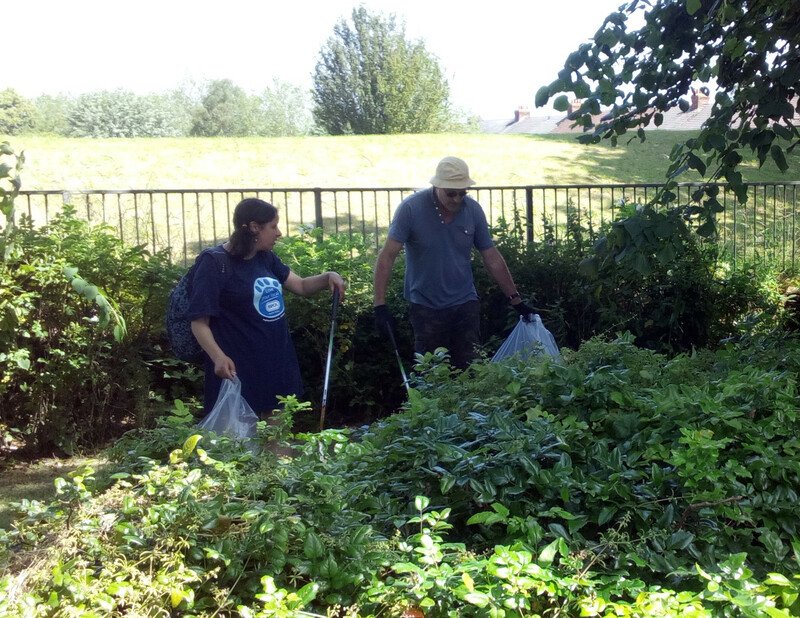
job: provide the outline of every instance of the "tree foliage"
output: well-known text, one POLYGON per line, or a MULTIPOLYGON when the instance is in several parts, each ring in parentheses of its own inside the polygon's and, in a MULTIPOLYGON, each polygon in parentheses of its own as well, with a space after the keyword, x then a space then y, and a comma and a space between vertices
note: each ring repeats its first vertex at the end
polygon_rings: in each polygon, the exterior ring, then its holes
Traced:
POLYGON ((239 137, 257 134, 253 124, 258 115, 259 99, 248 94, 230 79, 211 80, 199 106, 193 112, 192 136, 232 136, 239 137))
POLYGON ((405 27, 396 23, 394 15, 370 14, 363 6, 353 10, 352 25, 343 19, 334 27, 334 34, 322 49, 313 77, 314 118, 329 134, 386 134, 432 132, 441 130, 449 124, 449 86, 435 57, 428 53, 422 41, 406 41, 405 27))
POLYGON ((284 136, 306 135, 312 132, 312 120, 308 93, 296 85, 276 79, 259 95, 249 94, 229 79, 204 82, 188 82, 169 92, 138 95, 128 91, 95 91, 74 96, 63 94, 38 96, 31 102, 10 89, 0 92, 0 134, 13 135, 26 131, 77 137, 164 137, 203 136, 284 136))
MULTIPOLYGON (((697 136, 675 146, 671 154, 667 183, 656 199, 665 204, 675 199, 676 176, 691 168, 711 182, 724 181, 743 202, 747 196, 738 167, 742 160, 741 150, 753 150, 761 165, 770 159, 784 172, 788 167, 785 155, 800 139, 795 114, 800 108, 797 97, 800 79, 800 5, 794 0, 667 0, 633 0, 608 17, 590 42, 569 55, 558 79, 538 91, 535 104, 542 106, 555 96, 554 107, 564 112, 568 105, 566 93, 572 93, 583 103, 570 117, 586 131, 581 139, 588 144, 607 139, 614 143, 629 130, 636 130, 638 138, 645 140, 645 127, 661 125, 666 110, 678 107, 685 112, 690 105, 686 97, 697 83, 710 84, 715 91, 711 116, 697 136), (629 33, 626 28, 628 18, 643 11, 644 26, 629 33), (596 120, 604 107, 610 110, 596 120)), ((706 235, 714 234, 714 215, 723 209, 716 198, 717 188, 709 184, 692 197, 702 205, 693 211, 707 222, 698 231, 706 235)))
POLYGON ((0 91, 0 134, 12 135, 16 135, 31 128, 33 116, 35 115, 35 107, 26 99, 11 88, 7 88, 6 90, 0 91))
POLYGON ((260 134, 267 136, 292 136, 309 134, 312 122, 309 111, 308 93, 301 88, 290 83, 274 79, 271 86, 266 88, 261 97, 261 114, 262 118, 260 134))
POLYGON ((77 137, 93 137, 97 138, 120 137, 167 137, 180 135, 181 113, 170 97, 153 95, 143 96, 122 90, 115 91, 101 91, 80 95, 70 110, 68 116, 70 135, 77 137))
POLYGON ((35 111, 32 124, 32 132, 63 135, 70 135, 70 125, 68 119, 75 100, 65 94, 51 95, 44 94, 37 97, 33 100, 35 111))

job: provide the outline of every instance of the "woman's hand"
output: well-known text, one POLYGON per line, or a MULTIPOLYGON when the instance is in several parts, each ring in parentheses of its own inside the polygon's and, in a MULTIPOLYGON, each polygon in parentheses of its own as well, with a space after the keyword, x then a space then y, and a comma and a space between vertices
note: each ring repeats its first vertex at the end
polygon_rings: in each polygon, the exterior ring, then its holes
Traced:
POLYGON ((328 287, 332 295, 335 289, 338 289, 339 293, 339 298, 342 302, 344 299, 346 284, 343 278, 337 273, 333 271, 331 271, 327 273, 328 275, 328 287))
POLYGON ((290 271, 289 275, 283 284, 284 288, 295 294, 306 296, 314 295, 322 291, 327 288, 332 294, 334 289, 338 289, 340 298, 343 299, 346 285, 342 277, 337 273, 333 271, 324 272, 320 274, 302 278, 290 271))
POLYGON ((226 355, 223 354, 214 359, 214 372, 219 377, 225 379, 233 380, 236 375, 235 365, 232 359, 226 355))
POLYGON ((192 331, 200 345, 203 349, 213 361, 215 374, 220 378, 233 380, 236 373, 235 365, 232 359, 226 355, 217 343, 210 328, 208 316, 204 316, 191 321, 191 327, 192 331))

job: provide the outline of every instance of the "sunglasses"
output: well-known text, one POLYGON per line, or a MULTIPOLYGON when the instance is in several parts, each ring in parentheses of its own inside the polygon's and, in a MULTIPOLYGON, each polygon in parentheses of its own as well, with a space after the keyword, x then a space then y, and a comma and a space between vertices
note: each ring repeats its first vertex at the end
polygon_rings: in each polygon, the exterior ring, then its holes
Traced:
POLYGON ((460 190, 458 191, 447 191, 446 190, 445 195, 450 198, 454 198, 458 196, 463 197, 467 195, 467 190, 460 190))

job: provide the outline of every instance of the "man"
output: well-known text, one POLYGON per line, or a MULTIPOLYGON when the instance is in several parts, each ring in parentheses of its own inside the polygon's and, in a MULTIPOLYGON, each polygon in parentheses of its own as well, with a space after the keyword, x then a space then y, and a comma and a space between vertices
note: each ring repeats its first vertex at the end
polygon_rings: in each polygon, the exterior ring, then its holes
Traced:
POLYGON ((495 246, 489 233, 486 218, 479 203, 467 195, 467 189, 476 183, 470 178, 467 164, 460 158, 449 156, 440 161, 431 180, 432 187, 418 192, 403 200, 394 215, 385 244, 379 254, 374 277, 374 300, 376 325, 382 333, 393 329, 393 318, 385 303, 385 296, 393 265, 401 249, 405 246, 406 266, 403 295, 410 303, 410 315, 417 353, 433 352, 438 346, 449 350, 453 366, 464 370, 477 356, 476 346, 479 342, 480 305, 474 284, 470 262, 473 246, 480 252, 486 268, 514 308, 526 319, 535 312, 523 303, 504 259, 495 246))

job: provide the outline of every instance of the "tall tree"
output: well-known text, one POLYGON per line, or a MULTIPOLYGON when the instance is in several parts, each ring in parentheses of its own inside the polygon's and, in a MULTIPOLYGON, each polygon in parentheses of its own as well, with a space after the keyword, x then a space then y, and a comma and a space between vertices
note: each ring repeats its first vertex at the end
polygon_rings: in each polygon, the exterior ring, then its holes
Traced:
POLYGON ((334 34, 320 52, 320 58, 314 70, 312 95, 315 105, 313 112, 316 122, 330 134, 379 134, 433 132, 441 130, 449 124, 449 86, 435 57, 428 53, 422 41, 410 42, 405 39, 405 25, 397 25, 394 15, 371 14, 362 6, 352 11, 352 25, 343 19, 334 26, 334 34))
MULTIPOLYGON (((538 90, 536 106, 542 106, 555 96, 554 107, 564 112, 568 107, 567 92, 582 100, 581 108, 571 114, 572 121, 586 130, 581 139, 590 144, 607 138, 613 143, 629 130, 635 130, 642 141, 646 138, 644 127, 661 125, 664 111, 677 107, 687 111, 691 88, 705 82, 715 91, 711 116, 697 136, 675 146, 667 172, 668 180, 658 199, 664 203, 674 200, 678 174, 692 168, 710 181, 725 181, 743 202, 747 195, 738 166, 742 160, 741 150, 753 150, 762 165, 770 158, 782 171, 788 169, 785 152, 795 147, 800 139, 794 112, 800 111, 797 94, 800 87, 800 4, 795 0, 631 0, 607 18, 594 37, 594 44, 584 44, 569 56, 556 81, 538 90), (626 31, 627 18, 641 11, 645 24, 638 30, 626 31), (601 106, 611 108, 598 121, 601 106)), ((693 196, 703 202, 699 213, 705 222, 698 232, 710 235, 715 231, 714 214, 722 210, 715 187, 709 185, 693 196)))
POLYGON ((201 105, 194 110, 191 135, 198 136, 245 136, 257 134, 257 126, 260 102, 258 98, 247 94, 244 90, 229 79, 212 80, 208 85, 205 93, 202 98, 201 105))

